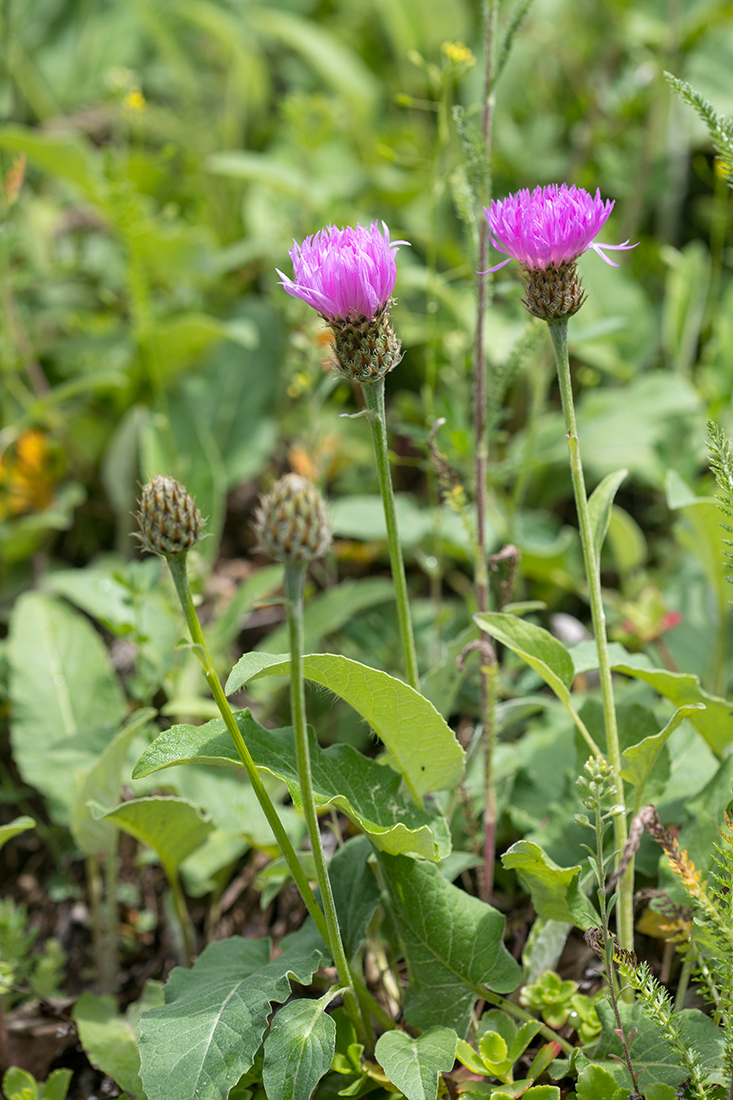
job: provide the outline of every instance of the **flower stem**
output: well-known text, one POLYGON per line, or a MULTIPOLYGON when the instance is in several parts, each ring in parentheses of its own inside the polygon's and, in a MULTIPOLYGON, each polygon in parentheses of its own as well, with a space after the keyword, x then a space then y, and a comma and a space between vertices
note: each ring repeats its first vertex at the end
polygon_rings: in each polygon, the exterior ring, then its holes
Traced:
MULTIPOLYGON (((477 552, 474 562, 474 585, 478 613, 488 612, 489 600, 486 535, 488 444, 486 428, 487 400, 487 368, 485 348, 485 319, 491 288, 486 269, 488 265, 488 223, 482 216, 479 223, 476 325, 474 347, 474 381, 473 404, 475 446, 475 484, 477 524, 477 552)), ((494 767, 496 658, 492 647, 482 642, 480 678, 481 713, 485 765, 484 770, 484 861, 481 877, 481 899, 488 903, 493 893, 496 835, 496 793, 494 767)), ((493 89, 498 8, 498 0, 483 0, 482 8, 483 28, 483 71, 481 133, 486 169, 482 190, 478 197, 481 205, 489 204, 491 189, 491 163, 493 120, 495 100, 493 89)))
POLYGON ((197 654, 201 662, 205 677, 252 786, 306 907, 325 943, 329 943, 327 924, 289 838, 258 772, 235 718, 220 682, 207 648, 193 603, 188 580, 185 554, 166 558, 197 654))
MULTIPOLYGON (((572 480, 589 592, 591 615, 597 650, 606 735, 606 749, 616 791, 616 804, 613 816, 614 838, 618 862, 624 851, 628 835, 623 784, 620 772, 622 765, 614 698, 600 576, 600 548, 596 548, 582 468, 572 389, 567 341, 567 318, 547 323, 553 343, 569 449, 572 480)), ((625 950, 633 950, 633 859, 619 881, 618 926, 618 942, 625 950)))
POLYGON ((403 652, 404 665, 408 683, 416 690, 420 690, 418 669, 404 565, 397 524, 394 494, 389 464, 385 406, 385 387, 384 378, 361 385, 366 406, 370 414, 368 418, 371 428, 386 524, 391 569, 395 591, 399 628, 403 652))
POLYGON ((367 1026, 364 1022, 343 943, 320 832, 312 778, 305 704, 303 661, 303 591, 307 564, 300 562, 285 564, 285 588, 290 648, 290 686, 291 716, 295 732, 296 752, 302 807, 308 831, 327 927, 326 941, 337 969, 340 984, 345 987, 344 1005, 361 1041, 370 1046, 367 1026))

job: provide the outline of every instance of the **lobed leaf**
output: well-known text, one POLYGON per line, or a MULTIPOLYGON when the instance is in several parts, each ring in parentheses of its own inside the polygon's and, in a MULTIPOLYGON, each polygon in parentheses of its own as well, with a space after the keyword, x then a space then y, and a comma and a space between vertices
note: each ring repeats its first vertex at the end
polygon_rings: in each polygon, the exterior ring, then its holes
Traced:
MULTIPOLYGON (((431 815, 400 795, 400 775, 346 745, 335 745, 323 750, 310 730, 311 767, 317 805, 339 808, 360 828, 369 834, 376 846, 393 854, 410 853, 431 860, 440 859, 450 852, 450 838, 447 823, 443 815, 431 815)), ((161 734, 145 752, 133 771, 133 778, 139 778, 161 769, 192 761, 222 765, 241 764, 222 719, 216 719, 201 726, 175 726, 161 734)), ((256 765, 285 781, 296 805, 301 804, 293 728, 266 730, 252 719, 249 710, 236 714, 237 722, 256 765)))
POLYGON ((234 937, 208 945, 191 970, 174 968, 165 989, 165 1005, 142 1014, 140 1021, 140 1073, 147 1100, 227 1100, 228 1092, 251 1066, 262 1041, 273 1003, 282 1003, 291 995, 290 979, 307 985, 324 957, 316 931, 309 925, 281 942, 282 954, 270 962, 271 944, 270 939, 252 940, 234 937))

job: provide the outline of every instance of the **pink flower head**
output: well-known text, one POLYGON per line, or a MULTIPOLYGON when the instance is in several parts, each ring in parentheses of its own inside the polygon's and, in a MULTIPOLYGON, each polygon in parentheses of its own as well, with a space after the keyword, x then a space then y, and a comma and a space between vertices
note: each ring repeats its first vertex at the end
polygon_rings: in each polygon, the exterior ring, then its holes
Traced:
POLYGON ((305 301, 330 321, 358 316, 373 320, 389 302, 396 280, 395 252, 404 241, 390 243, 389 230, 383 221, 381 230, 376 220, 367 229, 358 224, 356 228, 328 226, 299 244, 295 242, 289 254, 292 259, 295 279, 291 279, 278 270, 283 286, 288 293, 305 301))
POLYGON ((563 183, 519 191, 502 200, 492 200, 490 209, 484 208, 489 227, 491 243, 496 249, 509 257, 489 270, 496 271, 515 258, 528 270, 544 270, 551 265, 556 267, 574 262, 585 251, 592 249, 611 266, 620 266, 604 255, 602 249, 618 250, 636 247, 627 241, 619 245, 603 244, 594 240, 609 217, 614 205, 612 200, 602 200, 599 189, 594 196, 582 189, 563 183))

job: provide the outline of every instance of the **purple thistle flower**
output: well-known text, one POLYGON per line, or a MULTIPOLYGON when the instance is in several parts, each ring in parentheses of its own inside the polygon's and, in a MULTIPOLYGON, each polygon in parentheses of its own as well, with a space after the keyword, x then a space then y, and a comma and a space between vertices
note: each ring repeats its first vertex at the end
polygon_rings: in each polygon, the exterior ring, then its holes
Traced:
POLYGON ((552 266, 556 268, 573 263, 587 250, 594 249, 608 265, 619 267, 603 253, 603 249, 619 250, 637 247, 626 241, 619 245, 603 244, 594 239, 608 219, 614 206, 614 200, 602 200, 599 189, 594 196, 582 189, 563 183, 519 191, 502 200, 492 200, 490 209, 484 208, 489 227, 491 245, 509 257, 488 271, 497 271, 515 258, 528 271, 543 271, 552 266))
POLYGON ((396 280, 395 252, 404 241, 390 243, 389 230, 383 221, 381 230, 376 220, 367 228, 361 226, 340 228, 328 226, 299 244, 295 242, 289 254, 292 259, 295 279, 291 279, 278 269, 284 289, 292 296, 300 298, 319 312, 328 322, 353 320, 359 317, 372 320, 383 311, 389 302, 396 280))

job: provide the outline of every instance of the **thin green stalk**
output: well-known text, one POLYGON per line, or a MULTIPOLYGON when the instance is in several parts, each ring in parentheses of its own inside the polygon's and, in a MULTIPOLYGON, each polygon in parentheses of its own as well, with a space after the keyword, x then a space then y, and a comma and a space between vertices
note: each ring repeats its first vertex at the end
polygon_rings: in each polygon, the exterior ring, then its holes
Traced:
MULTIPOLYGON (((474 351, 474 383, 473 406, 476 457, 475 466, 478 553, 474 561, 474 584, 478 613, 488 612, 489 598, 486 535, 488 444, 486 426, 487 404, 487 368, 484 342, 486 310, 490 295, 490 285, 487 272, 488 260, 488 226, 486 218, 479 216, 479 233, 476 325, 474 351)), ((484 860, 481 878, 481 898, 488 903, 493 893, 493 886, 496 840, 496 799, 494 763, 495 717, 495 692, 493 684, 496 671, 496 660, 491 647, 482 642, 481 678, 480 683, 485 766, 484 771, 484 860)), ((498 0, 483 0, 483 74, 481 136, 487 169, 484 191, 479 197, 481 204, 489 204, 491 195, 491 153, 495 97, 493 91, 498 13, 498 0)))
POLYGON ((118 843, 116 841, 107 853, 104 865, 105 896, 104 901, 104 933, 106 941, 105 953, 106 957, 106 971, 108 987, 104 992, 115 993, 119 968, 118 925, 118 843))
POLYGON ((170 570, 196 651, 202 665, 205 677, 252 786, 306 907, 325 943, 328 943, 328 930, 325 919, 288 836, 259 774, 236 721, 217 674, 207 648, 193 603, 187 576, 186 554, 166 559, 170 570))
POLYGON ((352 971, 352 976, 354 987, 361 1004, 365 1019, 370 1013, 384 1030, 394 1030, 397 1026, 392 1018, 370 991, 363 979, 356 972, 352 971))
MULTIPOLYGON (((567 318, 547 323, 552 338, 568 441, 572 480, 589 592, 592 621, 597 650, 606 735, 606 749, 616 791, 616 806, 613 815, 614 838, 618 862, 623 854, 628 836, 623 781, 620 774, 622 765, 614 698, 600 576, 600 556, 596 549, 582 467, 573 398, 567 342, 567 318)), ((625 950, 633 950, 633 858, 620 880, 618 887, 619 895, 617 921, 619 943, 625 950)))
POLYGON ((106 959, 103 930, 102 903, 103 888, 98 859, 93 855, 88 855, 85 861, 85 865, 91 921, 96 973, 98 986, 101 993, 107 994, 112 992, 109 988, 106 970, 106 959))
POLYGON ((175 870, 170 871, 166 866, 166 872, 176 914, 181 932, 186 966, 192 967, 196 951, 195 946, 195 934, 189 912, 178 876, 175 870))
POLYGON ((362 1015, 343 943, 320 832, 313 785, 306 718, 303 661, 303 592, 306 569, 306 563, 297 562, 285 564, 285 584, 290 650, 290 685, 291 717, 295 732, 296 752, 302 807, 310 840, 327 928, 327 944, 337 969, 340 984, 345 987, 344 1005, 361 1041, 368 1047, 372 1045, 368 1027, 362 1015))
POLYGON ((385 388, 384 377, 376 381, 362 384, 365 404, 370 414, 368 418, 372 433, 374 449, 385 516, 391 569, 395 591, 399 627, 407 682, 416 690, 420 690, 419 677, 403 558, 397 524, 394 494, 389 463, 385 405, 385 388))

